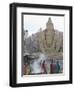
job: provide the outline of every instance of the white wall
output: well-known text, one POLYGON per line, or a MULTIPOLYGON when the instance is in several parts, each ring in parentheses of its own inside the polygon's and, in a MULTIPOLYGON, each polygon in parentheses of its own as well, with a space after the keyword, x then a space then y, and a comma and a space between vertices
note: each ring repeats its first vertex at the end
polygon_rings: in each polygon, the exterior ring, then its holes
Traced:
MULTIPOLYGON (((0 90, 4 90, 8 89, 9 90, 14 89, 8 86, 9 80, 9 3, 16 2, 29 3, 44 4, 49 4, 53 5, 51 4, 56 5, 69 5, 73 6, 73 10, 74 8, 74 0, 0 0, 0 90)), ((58 89, 65 90, 63 89, 70 90, 68 89, 73 90, 74 86, 74 85, 70 85, 66 84, 68 85, 56 85, 48 86, 44 86, 38 87, 40 86, 36 87, 28 87, 22 88, 24 87, 20 88, 15 88, 17 89, 25 90, 24 89, 30 90, 29 89, 31 90, 38 89, 36 90, 41 89, 46 90, 44 89, 49 90, 49 89, 52 90, 60 90, 58 89)), ((74 19, 73 20, 74 22, 74 19)))

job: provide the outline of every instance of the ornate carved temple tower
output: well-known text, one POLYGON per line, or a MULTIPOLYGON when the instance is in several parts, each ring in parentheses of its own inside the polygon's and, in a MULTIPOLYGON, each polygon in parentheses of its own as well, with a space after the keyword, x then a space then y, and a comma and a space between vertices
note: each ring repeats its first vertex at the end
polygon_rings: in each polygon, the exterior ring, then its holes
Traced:
POLYGON ((53 30, 54 28, 51 18, 49 18, 47 23, 46 24, 46 28, 49 30, 53 30))
POLYGON ((46 24, 46 28, 45 32, 46 38, 46 42, 48 47, 51 47, 53 42, 55 31, 54 30, 54 26, 52 22, 51 18, 49 18, 47 23, 46 24))

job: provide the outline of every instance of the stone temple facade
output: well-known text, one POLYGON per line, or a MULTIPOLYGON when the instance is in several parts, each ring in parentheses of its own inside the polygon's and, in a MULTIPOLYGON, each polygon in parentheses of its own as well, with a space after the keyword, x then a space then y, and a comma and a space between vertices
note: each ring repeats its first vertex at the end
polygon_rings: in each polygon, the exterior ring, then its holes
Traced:
POLYGON ((39 44, 40 48, 42 52, 50 52, 48 53, 55 52, 59 52, 63 51, 63 32, 59 32, 59 31, 54 29, 54 26, 51 20, 51 18, 49 18, 47 23, 46 24, 46 29, 44 30, 43 31, 40 27, 40 31, 41 32, 37 33, 37 38, 36 38, 39 44))
POLYGON ((57 30, 54 29, 54 26, 52 22, 51 18, 49 18, 46 24, 46 28, 47 29, 43 30, 40 28, 39 32, 36 33, 30 37, 26 39, 26 43, 25 44, 26 48, 24 48, 28 50, 27 51, 31 52, 29 53, 35 52, 33 53, 38 52, 46 53, 50 56, 48 57, 54 57, 54 58, 58 57, 63 58, 63 32, 61 32, 57 30))

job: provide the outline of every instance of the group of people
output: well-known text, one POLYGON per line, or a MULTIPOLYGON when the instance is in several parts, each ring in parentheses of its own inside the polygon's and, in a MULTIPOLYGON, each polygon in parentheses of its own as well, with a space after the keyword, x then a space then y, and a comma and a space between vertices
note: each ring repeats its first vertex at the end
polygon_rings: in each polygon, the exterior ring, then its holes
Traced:
POLYGON ((43 74, 47 74, 50 73, 51 74, 56 73, 60 73, 61 69, 61 67, 58 60, 57 60, 55 64, 53 60, 52 59, 50 63, 47 62, 46 64, 46 61, 43 61, 41 65, 42 72, 43 74), (49 70, 48 68, 49 66, 49 70))
MULTIPOLYGON (((57 60, 55 64, 53 60, 50 61, 52 62, 49 63, 44 60, 45 61, 42 61, 40 62, 41 72, 39 73, 44 74, 49 74, 47 73, 53 74, 60 73, 61 68, 58 60, 57 60), (49 65, 49 70, 48 68, 49 65)), ((24 75, 30 75, 31 73, 31 68, 29 64, 27 63, 25 63, 24 66, 24 75)))
POLYGON ((61 68, 59 62, 60 61, 56 61, 56 63, 52 62, 54 61, 52 59, 50 66, 50 71, 51 75, 53 73, 60 73, 61 68))

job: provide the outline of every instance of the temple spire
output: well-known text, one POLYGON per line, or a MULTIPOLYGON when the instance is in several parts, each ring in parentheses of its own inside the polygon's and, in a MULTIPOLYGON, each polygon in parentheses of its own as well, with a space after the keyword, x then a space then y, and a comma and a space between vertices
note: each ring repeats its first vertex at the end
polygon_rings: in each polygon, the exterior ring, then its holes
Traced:
POLYGON ((53 23, 50 17, 49 16, 48 21, 46 24, 46 28, 49 30, 54 29, 53 23))
POLYGON ((48 23, 52 23, 52 21, 50 17, 49 16, 48 23))

